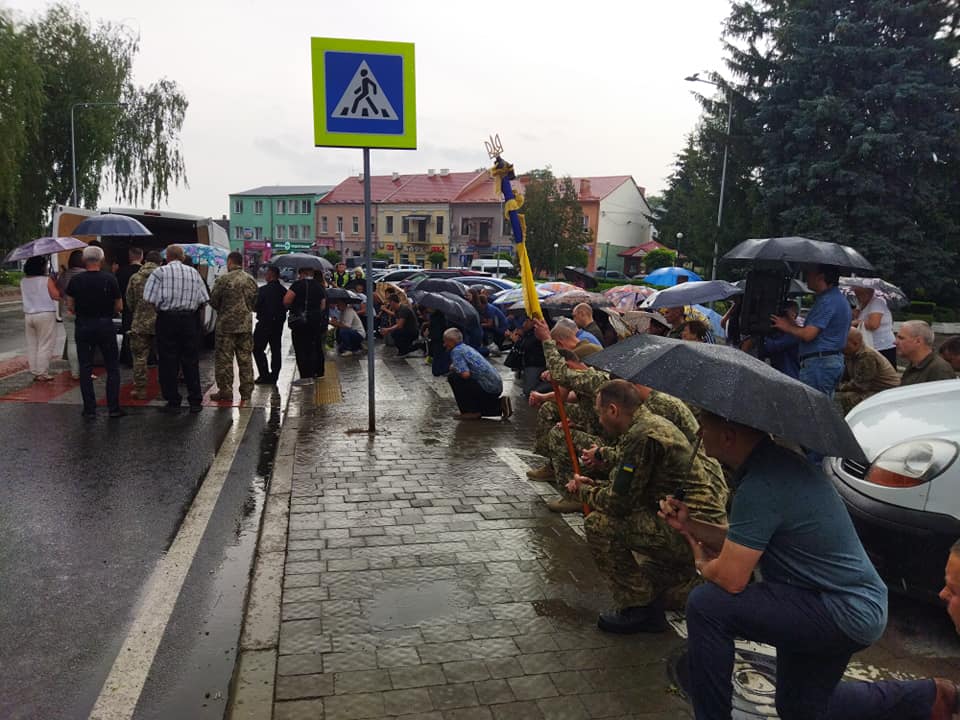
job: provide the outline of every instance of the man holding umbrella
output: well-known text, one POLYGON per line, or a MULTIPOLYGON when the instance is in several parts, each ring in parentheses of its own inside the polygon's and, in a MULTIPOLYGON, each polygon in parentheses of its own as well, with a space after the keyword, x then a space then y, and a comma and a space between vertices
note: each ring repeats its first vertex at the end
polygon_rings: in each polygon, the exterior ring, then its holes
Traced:
POLYGON ((774 328, 800 339, 800 381, 832 397, 843 372, 844 366, 843 352, 852 318, 851 307, 838 287, 839 271, 829 266, 817 265, 805 271, 805 283, 817 296, 805 319, 805 323, 801 328, 782 315, 770 316, 774 328))

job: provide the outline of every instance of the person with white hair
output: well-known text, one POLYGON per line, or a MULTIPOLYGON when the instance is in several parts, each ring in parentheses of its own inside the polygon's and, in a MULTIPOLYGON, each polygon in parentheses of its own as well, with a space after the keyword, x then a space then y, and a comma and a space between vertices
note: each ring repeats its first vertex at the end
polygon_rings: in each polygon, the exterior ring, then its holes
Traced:
POLYGON ((83 406, 82 417, 87 418, 96 418, 96 398, 92 376, 94 353, 98 348, 103 357, 107 372, 107 401, 110 418, 119 418, 127 414, 120 408, 119 399, 120 378, 119 353, 113 321, 113 317, 122 311, 123 303, 119 285, 115 276, 101 269, 104 257, 101 247, 89 246, 83 250, 83 260, 87 271, 71 279, 66 291, 68 311, 76 316, 76 326, 75 337, 79 362, 80 383, 83 406))
POLYGON ((573 320, 561 317, 556 322, 550 333, 552 339, 556 342, 558 347, 573 351, 581 360, 604 349, 600 345, 578 337, 579 328, 573 320))
POLYGON ((954 371, 950 364, 934 351, 934 333, 929 324, 921 320, 911 320, 903 323, 896 335, 896 346, 899 355, 908 361, 909 365, 902 375, 901 386, 956 378, 954 371))
POLYGON ((498 372, 479 352, 465 343, 462 332, 456 328, 448 328, 443 335, 444 348, 450 352, 450 367, 448 379, 460 411, 459 420, 476 420, 486 416, 501 416, 504 420, 513 413, 509 397, 501 397, 503 389, 502 381, 498 372))

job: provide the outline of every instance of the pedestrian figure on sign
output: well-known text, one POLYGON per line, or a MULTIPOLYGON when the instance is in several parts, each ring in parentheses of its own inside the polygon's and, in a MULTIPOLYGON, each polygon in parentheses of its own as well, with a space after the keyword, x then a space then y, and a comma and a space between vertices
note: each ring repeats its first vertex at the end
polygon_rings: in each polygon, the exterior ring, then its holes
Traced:
MULTIPOLYGON (((368 71, 364 69, 359 72, 362 78, 361 87, 356 89, 353 93, 359 96, 355 99, 351 109, 351 114, 355 114, 361 101, 366 100, 368 104, 375 115, 379 114, 378 109, 370 97, 371 90, 373 95, 377 95, 378 91, 377 84, 368 77, 368 71)), ((362 115, 367 116, 367 109, 362 109, 362 115)))

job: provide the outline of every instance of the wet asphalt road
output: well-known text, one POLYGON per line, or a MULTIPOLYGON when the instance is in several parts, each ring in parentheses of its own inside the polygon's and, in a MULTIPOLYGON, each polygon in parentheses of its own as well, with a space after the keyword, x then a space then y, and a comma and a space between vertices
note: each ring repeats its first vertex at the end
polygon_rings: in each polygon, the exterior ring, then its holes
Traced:
MULTIPOLYGON (((165 631, 136 707, 135 718, 222 718, 232 675, 266 477, 271 471, 281 413, 280 395, 276 392, 266 406, 249 410, 209 407, 199 414, 164 415, 157 407, 128 408, 129 416, 118 421, 101 416, 92 422, 82 422, 75 404, 1 402, 0 412, 0 598, 0 718, 86 718, 93 707, 143 599, 145 583, 173 541, 205 475, 238 413, 252 413, 165 631)), ((22 345, 22 316, 0 310, 0 353, 15 353, 22 345)), ((213 361, 207 352, 202 364, 213 361)))

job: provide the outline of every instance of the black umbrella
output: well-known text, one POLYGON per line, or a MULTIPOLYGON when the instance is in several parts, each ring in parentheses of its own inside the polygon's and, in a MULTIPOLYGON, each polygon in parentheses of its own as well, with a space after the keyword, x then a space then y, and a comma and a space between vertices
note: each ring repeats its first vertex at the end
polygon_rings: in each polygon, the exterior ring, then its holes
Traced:
POLYGON ((856 250, 848 246, 795 236, 790 237, 751 239, 743 241, 723 256, 722 260, 731 262, 750 261, 781 261, 793 263, 829 265, 839 269, 870 273, 874 271, 873 266, 856 250))
POLYGON ((426 277, 409 286, 408 291, 442 292, 447 291, 465 298, 467 291, 467 286, 460 282, 449 278, 426 277))
POLYGON ((571 266, 565 266, 562 271, 565 278, 575 285, 582 288, 589 289, 597 288, 599 284, 598 280, 584 269, 571 266))
POLYGON ((72 231, 71 235, 122 236, 148 236, 153 235, 144 225, 134 218, 128 216, 115 214, 106 214, 90 217, 84 220, 72 231))
POLYGON ((787 376, 739 349, 721 345, 691 342, 644 334, 625 339, 585 359, 586 364, 601 368, 630 381, 639 383, 678 397, 721 417, 795 442, 813 451, 867 463, 863 451, 832 401, 823 393, 787 376))
POLYGON ((332 264, 324 258, 317 256, 304 253, 290 253, 276 256, 272 259, 272 264, 279 267, 289 267, 298 270, 305 268, 323 271, 332 270, 332 264))
POLYGON ((351 291, 341 288, 330 288, 326 290, 326 297, 329 302, 343 301, 349 303, 358 303, 363 302, 363 298, 351 291))
POLYGON ((479 323, 479 316, 476 310, 467 300, 453 293, 444 291, 439 293, 425 292, 415 299, 420 306, 440 311, 451 322, 464 326, 473 323, 479 323))

